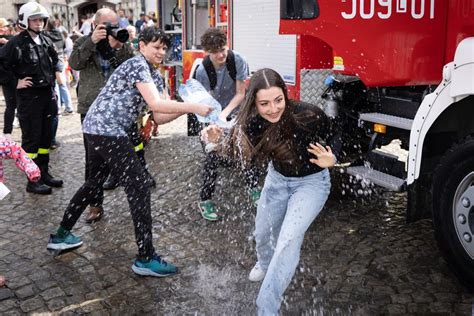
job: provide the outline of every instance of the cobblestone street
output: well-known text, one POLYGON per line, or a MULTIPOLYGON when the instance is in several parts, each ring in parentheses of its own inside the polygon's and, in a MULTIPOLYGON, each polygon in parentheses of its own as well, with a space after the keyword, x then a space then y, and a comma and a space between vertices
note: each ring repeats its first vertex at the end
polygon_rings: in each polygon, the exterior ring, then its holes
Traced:
MULTIPOLYGON (((11 161, 4 162, 6 184, 12 192, 0 204, 0 273, 7 277, 6 287, 0 288, 0 314, 5 315, 49 313, 67 315, 90 313, 94 315, 128 315, 137 314, 172 315, 254 315, 259 284, 248 281, 247 276, 256 259, 252 234, 255 210, 244 187, 242 176, 231 169, 223 172, 215 195, 217 204, 224 210, 224 220, 217 222, 206 222, 198 213, 196 205, 200 181, 200 170, 203 154, 197 137, 187 137, 185 133, 185 117, 168 126, 160 126, 160 134, 147 148, 147 160, 158 185, 152 191, 152 212, 154 224, 154 245, 167 261, 175 263, 182 270, 179 275, 166 278, 139 277, 130 270, 136 251, 132 222, 123 188, 105 192, 105 217, 98 223, 87 225, 81 217, 73 232, 84 239, 84 246, 54 258, 46 249, 48 238, 58 225, 69 200, 84 180, 84 154, 79 114, 61 116, 58 136, 61 146, 51 153, 52 174, 65 180, 65 186, 47 197, 25 193, 26 179, 11 161)), ((413 224, 405 224, 406 195, 402 193, 383 193, 363 200, 331 198, 306 235, 296 276, 285 294, 282 315, 413 314, 471 314, 473 297, 452 274, 436 246, 431 221, 424 220, 413 224)), ((14 140, 20 141, 20 130, 15 128, 14 140)), ((3 122, 4 101, 0 98, 0 108, 3 122)))

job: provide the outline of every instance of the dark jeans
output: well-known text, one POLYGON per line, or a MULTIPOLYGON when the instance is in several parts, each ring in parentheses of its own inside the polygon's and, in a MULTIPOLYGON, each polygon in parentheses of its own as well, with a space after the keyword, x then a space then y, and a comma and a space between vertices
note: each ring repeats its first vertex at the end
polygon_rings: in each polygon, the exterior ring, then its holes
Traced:
POLYGON ((102 190, 102 186, 106 180, 110 170, 112 175, 120 179, 124 186, 132 217, 135 230, 136 241, 138 248, 138 259, 149 260, 155 251, 152 242, 152 222, 150 200, 150 191, 145 170, 134 151, 132 143, 128 137, 115 137, 84 134, 88 147, 87 168, 89 171, 89 175, 85 182, 73 197, 65 211, 61 225, 64 229, 71 230, 85 209, 102 190))
POLYGON ((15 117, 15 111, 17 106, 16 87, 16 80, 12 80, 12 83, 7 84, 2 86, 3 95, 5 99, 6 107, 4 114, 4 123, 3 134, 10 134, 12 133, 14 117, 15 117))
MULTIPOLYGON (((200 195, 201 201, 210 200, 215 190, 215 186, 218 173, 217 169, 220 167, 231 167, 236 165, 236 162, 229 158, 219 155, 215 152, 211 152, 209 153, 205 153, 206 155, 203 168, 203 183, 201 187, 200 195)), ((253 165, 249 168, 242 171, 244 171, 246 185, 250 188, 256 187, 261 173, 259 168, 253 165)))

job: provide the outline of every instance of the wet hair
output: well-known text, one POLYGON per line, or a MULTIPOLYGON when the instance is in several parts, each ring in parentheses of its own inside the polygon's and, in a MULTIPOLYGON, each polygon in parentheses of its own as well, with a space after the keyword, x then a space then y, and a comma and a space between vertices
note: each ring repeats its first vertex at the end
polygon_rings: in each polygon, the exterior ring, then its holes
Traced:
POLYGON ((227 45, 227 37, 225 33, 221 30, 216 28, 208 28, 205 32, 201 37, 201 44, 204 49, 205 50, 209 52, 214 52, 222 48, 227 45))
POLYGON ((141 42, 145 42, 143 43, 148 44, 151 42, 155 42, 159 40, 160 42, 164 44, 169 48, 171 45, 170 39, 168 35, 162 30, 159 28, 155 26, 151 26, 149 27, 145 27, 140 33, 138 37, 138 41, 141 42))
POLYGON ((301 163, 296 155, 297 149, 293 141, 296 127, 306 129, 306 126, 311 126, 310 122, 319 119, 310 111, 304 111, 295 115, 293 108, 293 102, 288 97, 287 87, 281 76, 276 71, 266 68, 257 71, 252 75, 246 95, 245 99, 241 105, 234 129, 230 132, 230 148, 227 148, 228 154, 232 155, 244 163, 257 160, 260 161, 266 161, 273 159, 283 163, 295 166, 301 163), (256 103, 256 96, 259 91, 263 89, 268 89, 276 86, 282 90, 285 102, 285 108, 279 121, 275 123, 270 123, 261 118, 257 110, 256 103), (253 140, 253 145, 250 140, 249 127, 258 120, 261 120, 261 124, 266 127, 264 132, 258 138, 253 140))

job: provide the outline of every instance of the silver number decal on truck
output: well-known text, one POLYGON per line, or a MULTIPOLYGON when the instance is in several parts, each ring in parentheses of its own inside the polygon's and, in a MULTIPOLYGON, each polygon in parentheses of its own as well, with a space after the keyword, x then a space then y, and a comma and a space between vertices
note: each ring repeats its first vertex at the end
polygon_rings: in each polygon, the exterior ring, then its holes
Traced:
POLYGON ((342 17, 345 19, 353 19, 357 16, 359 16, 363 19, 372 19, 375 17, 382 19, 389 19, 394 14, 411 14, 412 19, 421 19, 428 15, 430 19, 434 19, 435 13, 435 0, 340 0, 344 3, 351 2, 351 11, 347 12, 341 12, 342 17), (376 7, 376 3, 378 3, 377 9, 376 7))

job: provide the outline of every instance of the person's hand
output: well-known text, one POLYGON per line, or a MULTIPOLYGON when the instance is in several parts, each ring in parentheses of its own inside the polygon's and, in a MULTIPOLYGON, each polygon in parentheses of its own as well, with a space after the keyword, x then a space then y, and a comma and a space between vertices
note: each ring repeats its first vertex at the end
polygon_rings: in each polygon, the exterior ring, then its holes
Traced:
POLYGON ((226 110, 225 108, 224 110, 222 110, 218 117, 220 121, 221 120, 223 122, 227 122, 227 118, 229 114, 226 110))
POLYGON ((19 79, 17 85, 17 89, 22 89, 30 87, 33 84, 31 80, 33 78, 31 77, 26 77, 22 79, 19 79))
POLYGON ((96 44, 100 41, 107 38, 107 33, 106 28, 104 24, 99 24, 94 30, 91 36, 91 39, 94 44, 96 44))
POLYGON ((56 72, 55 75, 58 85, 63 86, 61 85, 65 85, 64 84, 65 79, 63 77, 61 72, 56 72))
POLYGON ((0 43, 1 45, 5 45, 8 41, 8 39, 4 38, 0 38, 0 43))
POLYGON ((210 125, 206 127, 201 131, 201 140, 205 143, 217 143, 222 135, 223 131, 224 130, 216 125, 210 125))
POLYGON ((311 157, 310 162, 317 165, 322 168, 326 168, 334 166, 336 162, 336 159, 332 152, 331 148, 328 146, 324 147, 320 144, 316 142, 316 145, 312 144, 311 143, 309 149, 308 147, 308 152, 309 152, 315 156, 317 158, 312 158, 311 157))
POLYGON ((210 105, 199 104, 199 105, 195 112, 194 113, 201 116, 205 117, 210 114, 213 110, 213 107, 209 106, 210 105))

